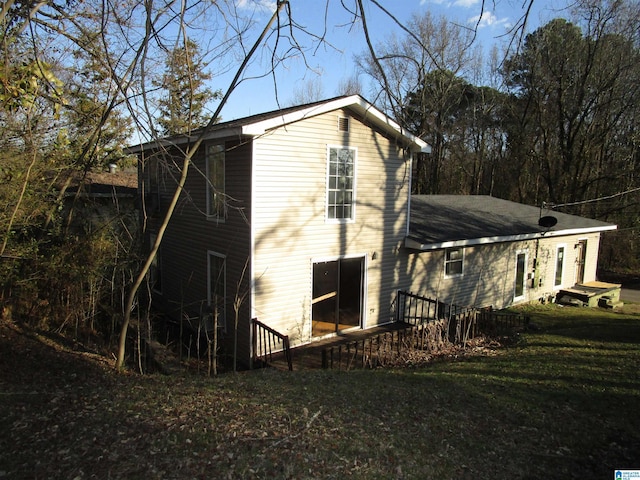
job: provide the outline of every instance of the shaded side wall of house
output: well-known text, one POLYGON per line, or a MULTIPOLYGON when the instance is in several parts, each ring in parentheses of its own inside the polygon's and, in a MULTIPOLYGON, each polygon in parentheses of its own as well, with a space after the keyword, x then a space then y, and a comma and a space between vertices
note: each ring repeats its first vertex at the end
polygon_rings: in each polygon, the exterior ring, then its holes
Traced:
POLYGON ((362 258, 365 266, 364 319, 366 327, 389 321, 389 307, 395 298, 396 286, 397 252, 404 239, 406 230, 410 167, 409 156, 391 139, 367 125, 365 119, 356 119, 347 109, 313 117, 279 129, 255 140, 254 202, 253 207, 254 253, 253 274, 255 287, 254 314, 261 320, 282 333, 289 335, 294 345, 311 341, 312 281, 313 263, 347 257, 362 258), (329 146, 357 147, 356 173, 356 214, 353 223, 339 223, 326 220, 327 156, 329 146), (338 131, 338 117, 350 117, 349 132, 338 131))
POLYGON ((503 308, 515 303, 533 302, 542 300, 546 301, 555 296, 558 290, 572 286, 576 283, 576 277, 579 249, 575 247, 579 240, 587 240, 587 250, 584 277, 584 282, 595 280, 600 234, 594 233, 585 235, 574 235, 561 237, 549 237, 537 240, 503 243, 466 247, 464 251, 464 270, 462 276, 445 277, 445 249, 428 252, 403 251, 405 262, 400 273, 399 288, 428 297, 463 306, 470 306, 503 308), (518 253, 525 253, 526 259, 525 286, 524 295, 518 299, 514 296, 516 277, 516 257, 518 253), (555 285, 558 246, 565 246, 561 285, 555 285), (534 271, 534 261, 537 257, 537 263, 534 271))
MULTIPOLYGON (((159 256, 161 264, 161 290, 154 293, 154 303, 158 310, 176 321, 185 315, 191 318, 192 325, 196 326, 201 312, 209 313, 208 301, 208 253, 212 252, 226 258, 226 284, 225 301, 226 331, 221 340, 227 354, 231 352, 233 333, 233 303, 236 293, 246 292, 249 287, 249 274, 242 278, 243 269, 250 256, 250 223, 251 203, 250 190, 252 140, 228 139, 205 143, 195 155, 185 187, 165 234, 159 256), (204 176, 206 171, 205 152, 208 145, 224 143, 226 150, 225 192, 231 198, 226 219, 219 221, 206 215, 207 182, 204 176)), ((158 231, 159 224, 175 189, 178 170, 165 167, 158 167, 159 207, 148 222, 148 238, 158 231)), ((248 364, 250 339, 248 325, 239 330, 239 359, 248 364)), ((248 299, 241 304, 241 318, 249 319, 250 307, 248 299)), ((174 159, 181 166, 180 153, 173 150, 174 159)))

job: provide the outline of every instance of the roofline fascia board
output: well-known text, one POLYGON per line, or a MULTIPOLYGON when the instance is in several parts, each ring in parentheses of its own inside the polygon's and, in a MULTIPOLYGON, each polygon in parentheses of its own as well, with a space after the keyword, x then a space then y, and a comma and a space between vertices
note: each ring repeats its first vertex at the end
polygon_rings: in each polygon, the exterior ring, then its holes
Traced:
MULTIPOLYGON (((164 138, 152 141, 131 146, 127 148, 127 152, 131 154, 140 153, 149 150, 153 151, 159 148, 165 148, 193 143, 198 139, 198 135, 192 135, 191 136, 183 135, 172 138, 164 138)), ((231 127, 218 130, 213 130, 204 135, 202 139, 206 141, 214 139, 238 136, 242 134, 242 129, 238 127, 231 127)))
POLYGON ((429 244, 424 244, 407 237, 405 240, 405 247, 413 250, 428 251, 433 251, 447 248, 462 247, 502 243, 532 240, 544 238, 565 236, 592 233, 615 230, 617 229, 617 225, 608 225, 608 226, 574 229, 545 232, 538 232, 527 234, 504 236, 485 237, 472 239, 456 240, 442 242, 429 244))
POLYGON ((353 96, 335 99, 334 100, 311 106, 281 115, 275 115, 267 119, 248 124, 242 127, 242 133, 246 135, 258 136, 263 135, 269 130, 308 118, 330 112, 356 103, 358 96, 353 96))
POLYGON ((368 116, 373 118, 375 123, 382 125, 390 132, 393 131, 405 138, 410 145, 416 150, 428 153, 431 153, 431 147, 425 142, 419 138, 403 129, 402 127, 371 104, 358 95, 354 95, 346 97, 339 98, 323 103, 298 110, 285 114, 272 117, 268 119, 245 125, 242 128, 243 135, 256 136, 264 135, 267 131, 308 118, 337 110, 343 108, 350 108, 355 110, 362 114, 365 118, 368 116))

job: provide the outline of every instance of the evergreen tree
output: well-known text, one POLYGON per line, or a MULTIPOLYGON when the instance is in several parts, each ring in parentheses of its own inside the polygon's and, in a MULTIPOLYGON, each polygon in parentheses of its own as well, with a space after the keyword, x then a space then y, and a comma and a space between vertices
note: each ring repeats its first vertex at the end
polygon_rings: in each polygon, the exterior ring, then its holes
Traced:
POLYGON ((74 53, 78 64, 71 72, 67 72, 66 88, 68 92, 68 100, 65 105, 64 116, 67 125, 59 130, 58 139, 63 155, 67 155, 69 167, 86 172, 105 169, 107 165, 120 163, 127 158, 125 148, 130 140, 132 123, 130 117, 125 115, 122 99, 116 95, 117 86, 109 71, 105 66, 106 62, 98 56, 99 47, 95 45, 95 35, 86 34, 85 46, 93 54, 82 51, 74 53))
POLYGON ((161 115, 158 122, 162 134, 167 135, 182 134, 204 125, 209 121, 204 110, 208 102, 220 98, 221 94, 220 89, 214 92, 206 86, 206 81, 210 79, 211 75, 205 71, 206 65, 203 60, 197 44, 188 39, 184 45, 174 49, 167 57, 165 73, 162 77, 161 87, 166 91, 167 95, 160 98, 159 103, 161 115))

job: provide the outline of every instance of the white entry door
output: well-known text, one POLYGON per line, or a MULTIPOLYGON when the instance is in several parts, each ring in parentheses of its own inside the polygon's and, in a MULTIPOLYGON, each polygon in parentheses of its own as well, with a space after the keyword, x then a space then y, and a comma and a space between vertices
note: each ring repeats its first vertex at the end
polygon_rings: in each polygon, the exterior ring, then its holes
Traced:
POLYGON ((527 253, 524 251, 520 251, 516 253, 516 266, 515 277, 514 296, 514 300, 520 300, 525 297, 526 285, 526 277, 527 257, 527 253))

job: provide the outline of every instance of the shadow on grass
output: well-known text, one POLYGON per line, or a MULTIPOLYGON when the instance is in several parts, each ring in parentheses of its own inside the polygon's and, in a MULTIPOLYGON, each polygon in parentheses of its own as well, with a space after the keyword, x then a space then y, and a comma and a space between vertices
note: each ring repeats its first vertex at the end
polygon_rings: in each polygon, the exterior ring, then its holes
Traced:
POLYGON ((612 311, 594 308, 564 307, 556 305, 525 307, 521 309, 531 316, 532 321, 540 331, 552 335, 560 336, 577 340, 589 340, 603 342, 630 343, 636 344, 640 343, 640 316, 620 314, 612 311))
POLYGON ((282 372, 266 370, 208 379, 190 377, 118 376, 59 358, 56 353, 27 342, 17 351, 18 339, 0 336, 0 345, 8 350, 0 359, 24 366, 20 373, 3 373, 4 387, 11 387, 10 395, 0 396, 0 427, 9 434, 0 438, 0 470, 9 478, 61 478, 245 478, 367 478, 520 479, 611 478, 614 469, 636 469, 640 444, 640 369, 639 320, 622 317, 596 317, 577 309, 565 318, 557 317, 551 309, 532 314, 540 330, 523 334, 519 343, 493 357, 467 357, 455 362, 439 362, 426 367, 389 370, 282 372))

